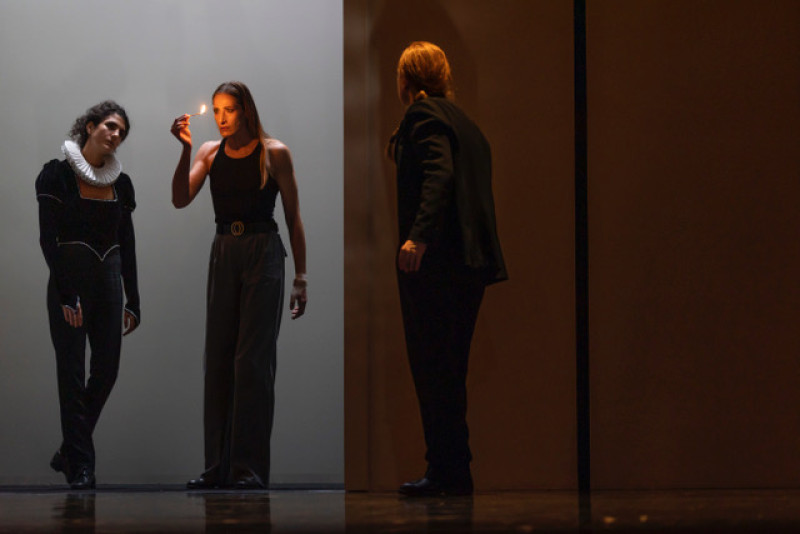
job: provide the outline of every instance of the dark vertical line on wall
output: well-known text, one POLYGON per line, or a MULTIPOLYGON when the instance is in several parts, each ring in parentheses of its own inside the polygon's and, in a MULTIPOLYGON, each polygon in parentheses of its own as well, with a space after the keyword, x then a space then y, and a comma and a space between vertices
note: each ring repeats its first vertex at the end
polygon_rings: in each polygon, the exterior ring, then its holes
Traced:
MULTIPOLYGON (((375 491, 373 483, 373 462, 375 455, 373 448, 374 403, 372 401, 372 390, 374 367, 372 358, 376 351, 375 328, 373 319, 375 310, 377 306, 375 297, 377 285, 376 277, 377 269, 377 261, 376 252, 378 240, 375 235, 377 226, 375 211, 370 209, 368 213, 370 229, 368 238, 369 248, 369 260, 370 266, 368 283, 369 291, 367 309, 368 316, 367 321, 367 354, 365 359, 367 383, 366 442, 366 491, 375 491)), ((373 49, 370 45, 370 29, 374 23, 373 2, 367 1, 362 3, 364 15, 362 33, 364 54, 363 59, 364 63, 363 68, 364 92, 362 96, 368 103, 372 90, 371 70, 373 49)), ((367 105, 366 109, 365 126, 365 139, 373 139, 373 115, 375 107, 367 105)), ((368 204, 374 207, 376 194, 374 180, 367 180, 368 194, 368 204)), ((374 169, 375 159, 369 156, 366 165, 369 177, 378 175, 374 169)))
POLYGON ((575 260, 576 304, 576 384, 578 485, 581 496, 588 496, 591 488, 590 471, 590 408, 588 308, 588 192, 587 147, 586 14, 586 0, 574 0, 574 33, 575 165, 575 260))

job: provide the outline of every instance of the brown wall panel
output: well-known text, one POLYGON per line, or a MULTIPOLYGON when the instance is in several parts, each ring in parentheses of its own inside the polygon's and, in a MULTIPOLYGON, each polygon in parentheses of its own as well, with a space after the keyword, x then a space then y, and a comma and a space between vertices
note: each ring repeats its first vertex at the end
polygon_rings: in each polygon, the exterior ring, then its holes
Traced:
POLYGON ((797 156, 800 134, 800 1, 660 1, 618 0, 587 3, 588 48, 590 293, 593 483, 597 488, 740 487, 796 487, 800 478, 800 417, 800 367, 798 361, 800 302, 800 253, 800 167, 797 156))
POLYGON ((422 435, 413 387, 407 366, 393 265, 396 240, 394 167, 380 154, 403 112, 395 91, 395 68, 400 52, 411 40, 429 40, 440 44, 452 60, 457 100, 481 126, 492 144, 498 224, 512 280, 489 288, 481 312, 473 345, 468 384, 473 469, 478 489, 523 488, 566 488, 575 486, 574 357, 572 86, 572 2, 529 1, 411 0, 405 2, 345 0, 345 81, 346 405, 346 482, 348 489, 388 490, 424 471, 422 435))
MULTIPOLYGON (((590 294, 593 483, 595 488, 744 487, 791 487, 800 480, 798 403, 800 288, 796 280, 800 267, 800 165, 796 156, 800 134, 800 3, 793 1, 618 1, 588 3, 590 294)), ((347 488, 387 490, 421 472, 422 438, 404 351, 391 259, 395 250, 393 168, 378 155, 402 112, 394 97, 394 65, 402 46, 415 38, 440 42, 453 60, 460 102, 483 126, 494 146, 499 224, 513 280, 489 290, 476 335, 469 383, 476 479, 479 489, 525 487, 574 487, 574 370, 572 260, 572 2, 397 2, 354 0, 345 2, 346 129, 347 488)))

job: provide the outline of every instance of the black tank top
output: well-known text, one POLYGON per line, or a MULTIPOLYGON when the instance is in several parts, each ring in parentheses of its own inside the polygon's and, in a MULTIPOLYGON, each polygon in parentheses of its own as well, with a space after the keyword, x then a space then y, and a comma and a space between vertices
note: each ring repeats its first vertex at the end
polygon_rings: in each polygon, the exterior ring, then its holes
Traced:
POLYGON ((209 174, 216 223, 231 223, 235 221, 250 222, 267 222, 272 220, 278 188, 275 181, 269 175, 265 187, 261 189, 261 175, 259 167, 259 158, 262 147, 259 143, 251 154, 243 158, 231 158, 225 154, 225 138, 220 144, 209 174))

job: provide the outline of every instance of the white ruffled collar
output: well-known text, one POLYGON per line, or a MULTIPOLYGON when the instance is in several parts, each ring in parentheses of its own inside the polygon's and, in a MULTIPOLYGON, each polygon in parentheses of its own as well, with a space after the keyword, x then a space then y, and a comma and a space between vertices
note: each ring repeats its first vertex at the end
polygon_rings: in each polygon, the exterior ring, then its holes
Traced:
POLYGON ((95 186, 110 186, 117 180, 122 171, 122 166, 118 159, 112 154, 108 155, 102 167, 96 167, 90 164, 84 157, 78 144, 71 140, 66 140, 62 147, 62 151, 70 165, 76 174, 85 182, 95 186))

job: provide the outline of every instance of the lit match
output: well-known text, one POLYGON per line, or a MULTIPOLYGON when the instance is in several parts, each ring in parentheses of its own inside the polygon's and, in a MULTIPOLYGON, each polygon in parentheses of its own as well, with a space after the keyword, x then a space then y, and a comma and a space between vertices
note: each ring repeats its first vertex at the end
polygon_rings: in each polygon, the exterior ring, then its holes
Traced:
POLYGON ((206 112, 207 108, 205 104, 202 104, 200 110, 198 113, 196 113, 188 115, 188 117, 190 117, 204 114, 206 112))

